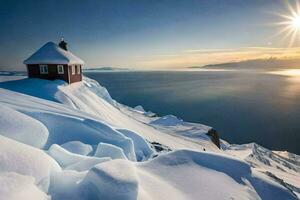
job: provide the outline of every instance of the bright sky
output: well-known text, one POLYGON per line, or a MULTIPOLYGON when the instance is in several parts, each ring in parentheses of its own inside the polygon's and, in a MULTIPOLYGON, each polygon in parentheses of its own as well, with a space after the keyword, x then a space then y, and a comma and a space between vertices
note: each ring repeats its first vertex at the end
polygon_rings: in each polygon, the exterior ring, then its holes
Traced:
MULTIPOLYGON (((89 67, 132 67, 141 69, 180 68, 210 64, 236 61, 250 59, 276 57, 284 58, 291 57, 299 57, 300 45, 298 32, 293 43, 290 42, 292 35, 278 34, 288 24, 275 25, 275 23, 287 20, 277 14, 292 15, 288 3, 293 8, 296 4, 296 0, 287 1, 283 0, 197 0, 113 0, 106 1, 96 0, 78 1, 74 0, 58 1, 20 1, 16 0, 6 1, 0 0, 0 68, 7 67, 24 66, 21 62, 48 41, 56 42, 63 36, 68 43, 71 51, 83 59, 89 67)), ((300 21, 296 20, 293 26, 300 25, 300 21)))

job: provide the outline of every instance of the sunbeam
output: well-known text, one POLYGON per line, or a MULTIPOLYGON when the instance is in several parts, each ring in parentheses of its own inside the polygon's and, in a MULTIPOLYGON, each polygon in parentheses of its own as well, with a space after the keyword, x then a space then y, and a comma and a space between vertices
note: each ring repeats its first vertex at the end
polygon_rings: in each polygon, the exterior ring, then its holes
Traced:
POLYGON ((298 2, 297 2, 294 7, 290 4, 288 3, 287 5, 288 9, 288 13, 282 14, 284 13, 276 13, 276 15, 283 19, 282 20, 282 21, 275 23, 274 24, 274 25, 282 27, 283 28, 273 36, 277 36, 282 35, 284 40, 289 38, 288 47, 290 47, 295 46, 295 42, 296 42, 300 35, 300 6, 298 2))

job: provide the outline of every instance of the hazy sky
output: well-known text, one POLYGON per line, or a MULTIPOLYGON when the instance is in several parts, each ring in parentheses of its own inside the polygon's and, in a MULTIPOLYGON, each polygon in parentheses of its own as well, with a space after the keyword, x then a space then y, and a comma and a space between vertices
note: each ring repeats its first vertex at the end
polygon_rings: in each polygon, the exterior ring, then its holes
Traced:
MULTIPOLYGON (((0 0, 0 69, 6 67, 23 66, 22 62, 36 50, 48 41, 56 42, 63 36, 69 45, 69 49, 84 60, 89 67, 101 67, 105 66, 147 68, 176 68, 257 58, 295 54, 299 52, 298 48, 287 48, 289 38, 284 38, 282 34, 276 35, 282 28, 270 24, 283 20, 274 13, 289 13, 285 1, 277 0, 136 0, 78 1, 74 0, 66 1, 16 1, 10 0, 4 1, 0 0)), ((298 47, 299 41, 295 41, 294 47, 298 47)), ((289 1, 293 7, 295 1, 289 1)))

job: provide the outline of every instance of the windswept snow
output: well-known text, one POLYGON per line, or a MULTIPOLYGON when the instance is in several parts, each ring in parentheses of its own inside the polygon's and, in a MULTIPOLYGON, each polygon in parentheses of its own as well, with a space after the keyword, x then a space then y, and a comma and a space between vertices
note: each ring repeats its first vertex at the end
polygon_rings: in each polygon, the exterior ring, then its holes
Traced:
POLYGON ((243 161, 227 156, 214 153, 187 151, 189 150, 179 150, 159 157, 149 162, 138 164, 142 178, 141 182, 145 183, 143 190, 147 192, 151 199, 224 199, 259 199, 266 195, 278 194, 274 196, 271 199, 295 199, 295 197, 285 188, 256 174, 253 174, 249 165, 243 161), (169 186, 178 189, 172 196, 172 192, 163 192, 169 190, 169 186), (156 183, 162 184, 155 186, 156 183))
POLYGON ((229 145, 225 148, 226 152, 237 157, 242 159, 249 163, 255 169, 253 170, 259 171, 264 173, 272 179, 282 185, 294 192, 300 198, 300 179, 299 175, 300 171, 300 167, 299 160, 297 160, 298 156, 294 154, 285 152, 274 152, 267 149, 259 145, 254 143, 239 145, 229 145))
MULTIPOLYGON (((113 159, 127 159, 127 158, 124 153, 122 149, 121 148, 111 144, 103 143, 99 143, 97 147, 97 149, 94 156, 97 157, 101 158, 102 157, 109 157, 113 159)), ((132 156, 133 161, 135 161, 135 154, 133 158, 132 156)))
MULTIPOLYGON (((173 127, 155 126, 149 125, 152 119, 139 113, 133 112, 125 106, 115 103, 103 87, 97 87, 100 85, 85 76, 83 82, 74 83, 70 85, 66 85, 63 81, 52 81, 36 79, 25 79, 0 83, 0 92, 2 103, 8 103, 8 106, 18 107, 17 109, 37 119, 43 123, 48 127, 49 137, 47 148, 52 143, 56 143, 60 144, 77 140, 89 144, 96 145, 100 142, 110 143, 113 141, 100 141, 91 137, 95 137, 98 134, 85 134, 91 131, 91 126, 101 132, 108 132, 107 128, 127 129, 150 141, 155 141, 164 144, 173 149, 187 148, 196 150, 200 147, 204 147, 208 150, 217 150, 217 146, 212 146, 209 137, 203 134, 210 128, 201 124, 183 123, 173 127), (195 136, 183 133, 188 129, 195 136), (198 138, 203 136, 207 140, 194 139, 196 134, 198 138), (70 130, 76 130, 76 133, 69 134, 70 130), (15 101, 14 106, 9 103, 15 101), (105 122, 101 126, 99 122, 105 122), (77 135, 81 132, 85 135, 77 135), (25 97, 23 94, 31 95, 25 97), (36 112, 32 112, 33 107, 36 112), (12 91, 19 92, 14 94, 12 91), (25 111, 29 109, 30 113, 25 111), (145 122, 146 118, 148 123, 145 122), (108 125, 106 129, 105 125, 108 125), (33 98, 38 97, 39 99, 33 98)), ((108 134, 108 140, 114 135, 108 134)))
POLYGON ((3 136, 0 136, 0 173, 9 172, 14 172, 22 175, 29 176, 33 177, 36 185, 37 185, 45 191, 47 191, 49 186, 50 180, 50 175, 54 173, 59 172, 61 169, 58 164, 54 160, 54 159, 49 156, 44 152, 38 149, 25 144, 20 143, 14 140, 7 138, 3 136))
POLYGON ((72 153, 68 151, 56 144, 52 144, 48 151, 48 154, 55 159, 60 166, 64 168, 68 166, 76 163, 85 159, 86 159, 86 157, 78 154, 72 153))
POLYGON ((149 143, 146 142, 141 136, 134 132, 127 129, 116 129, 127 137, 131 138, 132 139, 134 143, 134 147, 136 156, 136 158, 138 161, 145 160, 149 159, 154 153, 154 150, 150 147, 149 143))
POLYGON ((56 196, 56 199, 81 199, 85 200, 92 199, 208 199, 212 200, 227 199, 272 199, 276 200, 289 199, 296 199, 296 197, 287 189, 259 172, 252 172, 251 167, 247 163, 229 156, 219 155, 214 153, 187 151, 189 150, 178 150, 142 163, 134 163, 127 160, 119 159, 101 163, 95 166, 85 174, 72 171, 67 171, 62 175, 65 180, 61 180, 56 176, 57 181, 64 182, 65 192, 58 188, 52 191, 56 196))
POLYGON ((22 198, 63 200, 112 199, 228 199, 296 199, 300 197, 300 175, 299 156, 286 152, 273 152, 256 144, 238 145, 232 145, 222 142, 222 149, 218 149, 206 134, 212 127, 199 124, 185 122, 175 116, 170 115, 159 117, 150 112, 145 112, 141 106, 130 108, 113 100, 106 89, 93 80, 84 77, 84 81, 68 85, 61 81, 51 81, 35 79, 20 79, 11 76, 12 81, 8 81, 7 74, 5 80, 0 78, 0 184, 5 187, 0 188, 0 199, 18 199, 22 198))
POLYGON ((86 171, 90 170, 92 168, 96 165, 100 163, 112 160, 111 157, 103 157, 99 158, 95 157, 88 157, 80 161, 75 163, 75 164, 70 165, 64 169, 70 170, 74 170, 79 172, 86 171))
POLYGON ((81 191, 79 187, 82 180, 86 175, 87 171, 80 172, 73 170, 64 170, 59 173, 54 174, 51 178, 51 184, 49 189, 49 193, 51 196, 52 200, 80 200, 82 199, 81 195, 81 191))
POLYGON ((127 161, 123 160, 114 160, 116 161, 107 162, 97 165, 88 172, 87 176, 82 180, 81 187, 85 194, 84 199, 104 199, 127 200, 136 199, 138 192, 138 178, 136 170, 133 164, 127 161))
POLYGON ((48 200, 49 198, 47 194, 42 191, 36 186, 34 182, 35 182, 34 178, 30 176, 26 176, 12 172, 3 172, 5 173, 0 173, 0 199, 3 200, 18 200, 23 199, 44 200, 48 200))
POLYGON ((175 126, 179 124, 183 123, 183 120, 176 117, 177 116, 171 115, 166 115, 168 116, 164 116, 157 119, 151 122, 150 124, 156 125, 167 126, 175 126))
POLYGON ((62 147, 70 152, 77 154, 83 155, 87 155, 91 153, 93 150, 92 146, 87 144, 85 144, 79 141, 72 141, 65 143, 60 146, 62 147))
POLYGON ((136 110, 136 111, 141 113, 145 113, 145 112, 144 108, 140 105, 139 105, 135 107, 134 106, 134 110, 136 110))
POLYGON ((26 144, 39 148, 43 147, 46 143, 48 138, 48 129, 39 121, 29 116, 8 107, 1 105, 0 106, 1 113, 0 118, 1 123, 0 130, 0 134, 26 144))

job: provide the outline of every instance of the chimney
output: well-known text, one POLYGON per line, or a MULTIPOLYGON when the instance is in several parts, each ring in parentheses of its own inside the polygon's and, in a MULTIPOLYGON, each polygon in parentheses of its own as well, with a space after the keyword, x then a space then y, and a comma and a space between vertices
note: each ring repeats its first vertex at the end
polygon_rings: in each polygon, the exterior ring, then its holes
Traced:
POLYGON ((59 44, 59 47, 67 51, 67 44, 62 37, 61 40, 59 44))

